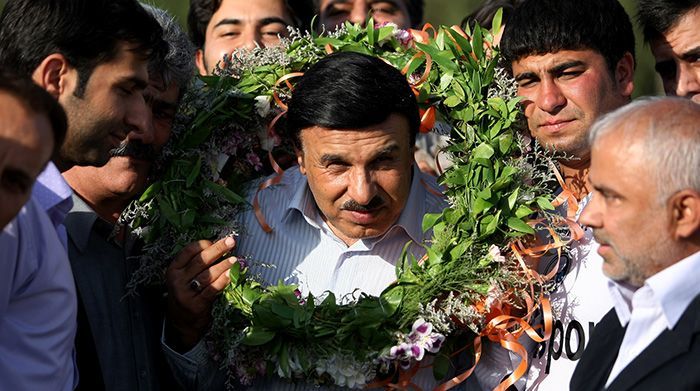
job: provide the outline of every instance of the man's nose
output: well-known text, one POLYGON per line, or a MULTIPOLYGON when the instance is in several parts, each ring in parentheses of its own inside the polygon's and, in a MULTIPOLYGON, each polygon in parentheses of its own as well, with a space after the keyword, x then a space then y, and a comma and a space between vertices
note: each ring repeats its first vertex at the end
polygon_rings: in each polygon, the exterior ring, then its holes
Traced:
POLYGON ((692 97, 697 94, 700 94, 700 69, 695 69, 695 67, 686 65, 681 65, 678 70, 678 76, 676 92, 676 96, 687 97, 692 97))
POLYGON ((552 80, 541 80, 540 89, 536 101, 537 106, 543 111, 550 113, 556 113, 563 107, 566 105, 566 98, 557 84, 552 80))
POLYGON ((358 23, 364 26, 368 16, 369 8, 364 0, 357 0, 353 2, 353 7, 349 15, 348 20, 352 23, 358 23))
POLYGON ((602 225, 601 220, 602 222, 601 199, 603 197, 595 192, 592 195, 590 200, 583 210, 579 218, 578 222, 585 227, 596 228, 600 228, 602 225))
POLYGON ((348 196, 361 205, 367 205, 377 195, 377 187, 373 177, 372 173, 364 169, 353 170, 351 174, 350 182, 348 185, 348 196))
POLYGON ((127 135, 127 140, 138 140, 145 144, 152 144, 154 140, 154 128, 152 111, 145 100, 141 99, 130 107, 126 119, 126 123, 129 128, 129 132, 127 135))

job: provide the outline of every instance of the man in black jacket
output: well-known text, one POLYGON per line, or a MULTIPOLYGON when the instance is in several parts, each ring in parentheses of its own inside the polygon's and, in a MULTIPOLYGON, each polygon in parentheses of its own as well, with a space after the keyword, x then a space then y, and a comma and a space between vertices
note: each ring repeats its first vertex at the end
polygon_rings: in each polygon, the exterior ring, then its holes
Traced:
POLYGON ((697 369, 700 350, 700 286, 697 282, 700 275, 700 178, 696 175, 700 163, 700 106, 679 98, 655 98, 635 102, 608 115, 595 124, 591 131, 592 160, 589 178, 594 188, 593 199, 581 216, 580 222, 593 229, 595 238, 600 244, 598 252, 604 259, 603 272, 611 280, 607 283, 615 306, 597 325, 571 380, 571 390, 627 390, 632 389, 655 390, 662 389, 687 390, 700 388, 700 373, 697 369))

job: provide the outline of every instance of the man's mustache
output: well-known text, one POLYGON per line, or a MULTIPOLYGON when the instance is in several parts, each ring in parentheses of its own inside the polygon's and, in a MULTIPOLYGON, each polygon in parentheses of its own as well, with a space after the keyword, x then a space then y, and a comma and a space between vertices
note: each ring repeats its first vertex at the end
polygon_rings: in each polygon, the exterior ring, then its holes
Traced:
POLYGON ((341 210, 353 211, 358 212, 369 212, 374 210, 384 205, 385 201, 379 196, 375 196, 370 202, 364 205, 360 204, 354 200, 348 200, 341 206, 341 210))
POLYGON ((130 157, 151 162, 155 160, 156 156, 155 150, 153 148, 150 144, 144 144, 136 139, 132 141, 124 141, 116 148, 110 150, 110 157, 130 157))

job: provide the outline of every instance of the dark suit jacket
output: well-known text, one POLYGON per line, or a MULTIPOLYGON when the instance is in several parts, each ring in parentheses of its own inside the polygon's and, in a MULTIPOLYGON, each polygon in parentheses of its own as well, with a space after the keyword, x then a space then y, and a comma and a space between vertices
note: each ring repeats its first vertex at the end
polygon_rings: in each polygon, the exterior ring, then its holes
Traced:
MULTIPOLYGON (((660 390, 664 391, 687 390, 700 390, 700 296, 696 296, 672 330, 665 330, 613 380, 608 390, 660 390)), ((590 341, 574 372, 570 385, 570 390, 603 390, 616 358, 626 330, 621 326, 614 308, 605 315, 593 331, 590 341)))

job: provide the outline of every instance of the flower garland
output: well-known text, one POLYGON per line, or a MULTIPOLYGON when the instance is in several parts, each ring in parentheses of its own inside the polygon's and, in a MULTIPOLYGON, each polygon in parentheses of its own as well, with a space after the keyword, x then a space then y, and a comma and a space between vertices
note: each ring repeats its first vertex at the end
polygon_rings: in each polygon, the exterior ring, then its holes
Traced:
MULTIPOLYGON (((369 386, 403 388, 411 386, 411 377, 430 355, 436 380, 446 377, 452 357, 468 348, 475 353, 478 364, 482 337, 495 342, 524 357, 520 366, 501 386, 504 390, 526 372, 526 352, 516 341, 523 332, 538 342, 549 337, 549 325, 539 332, 528 325, 529 318, 540 306, 540 295, 550 287, 547 279, 526 267, 524 255, 534 256, 565 245, 552 227, 563 225, 554 211, 553 196, 545 184, 553 180, 551 157, 523 137, 523 124, 513 81, 498 67, 499 53, 491 44, 493 33, 479 28, 466 32, 456 26, 404 31, 392 25, 374 26, 371 20, 367 27, 348 24, 337 31, 319 36, 294 32, 281 48, 261 48, 234 54, 218 69, 220 77, 205 77, 185 101, 181 128, 168 147, 160 178, 129 210, 130 225, 145 239, 149 260, 168 259, 190 241, 206 238, 213 239, 235 231, 234 218, 245 206, 233 186, 242 177, 254 177, 260 163, 248 154, 259 139, 256 157, 263 157, 278 138, 273 128, 284 112, 292 87, 291 75, 303 71, 331 51, 354 51, 380 57, 404 72, 411 83, 421 109, 422 130, 450 128, 450 144, 445 151, 455 163, 439 177, 450 205, 441 213, 424 216, 423 230, 433 229, 433 242, 425 243, 427 255, 420 260, 407 256, 396 264, 396 281, 376 297, 361 293, 349 303, 340 303, 331 291, 323 297, 302 296, 295 285, 271 285, 251 275, 245 261, 237 262, 230 271, 231 281, 214 310, 214 323, 208 338, 213 352, 237 383, 250 384, 259 376, 277 376, 295 381, 358 388, 369 386), (531 249, 527 241, 539 226, 553 233, 554 241, 531 249), (239 165, 227 171, 232 161, 239 165)), ((440 387, 448 390, 470 375, 473 366, 440 387)), ((500 28, 499 16, 494 20, 494 32, 500 28)), ((548 303, 542 299, 545 316, 548 303)))

